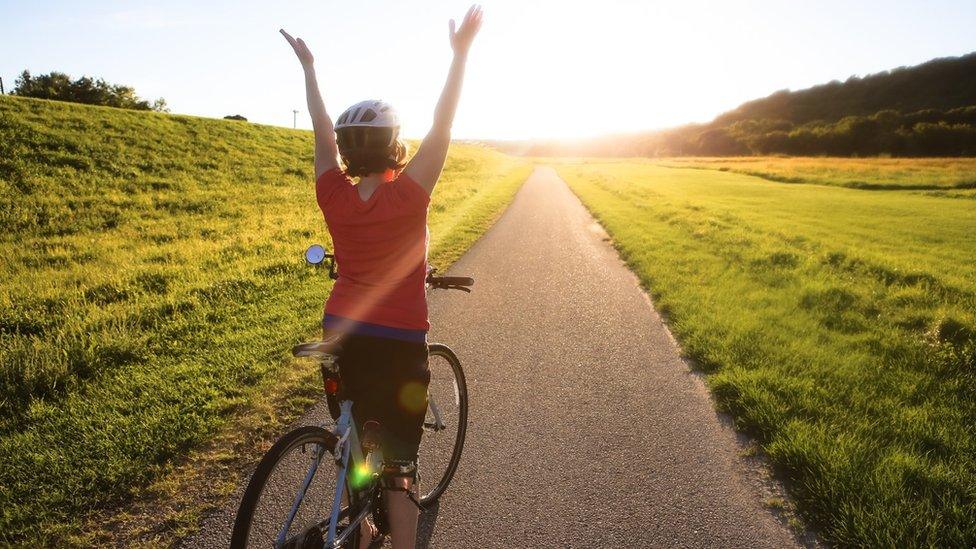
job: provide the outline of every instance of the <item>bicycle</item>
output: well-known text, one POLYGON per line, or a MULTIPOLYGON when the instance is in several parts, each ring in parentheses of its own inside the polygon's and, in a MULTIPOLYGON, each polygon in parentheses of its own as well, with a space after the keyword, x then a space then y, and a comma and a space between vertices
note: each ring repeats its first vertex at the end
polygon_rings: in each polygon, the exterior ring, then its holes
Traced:
MULTIPOLYGON (((338 418, 333 428, 316 425, 297 428, 284 435, 266 452, 249 481, 236 517, 230 547, 272 546, 278 549, 358 549, 360 524, 370 515, 381 536, 389 533, 383 502, 384 491, 381 486, 382 450, 373 439, 371 421, 364 425, 361 439, 352 416, 352 402, 344 397, 337 361, 342 359, 335 340, 324 340, 296 345, 292 351, 294 356, 311 358, 319 362, 330 415, 338 418), (328 455, 336 468, 334 475, 316 474, 328 455), (295 486, 277 498, 268 488, 295 486), (285 514, 276 521, 271 515, 274 509, 285 514), (265 502, 272 509, 262 509, 265 502)), ((428 365, 431 371, 427 411, 423 426, 424 431, 418 462, 418 498, 409 493, 409 497, 423 510, 430 508, 446 490, 458 467, 466 433, 468 398, 464 375, 457 357, 446 344, 430 343, 428 365), (423 491, 423 479, 430 471, 437 480, 427 492, 423 491)), ((430 289, 454 289, 471 292, 472 278, 435 276, 432 268, 428 272, 426 283, 430 289)), ((305 251, 306 261, 313 265, 327 264, 330 278, 337 279, 335 257, 318 244, 305 251)))

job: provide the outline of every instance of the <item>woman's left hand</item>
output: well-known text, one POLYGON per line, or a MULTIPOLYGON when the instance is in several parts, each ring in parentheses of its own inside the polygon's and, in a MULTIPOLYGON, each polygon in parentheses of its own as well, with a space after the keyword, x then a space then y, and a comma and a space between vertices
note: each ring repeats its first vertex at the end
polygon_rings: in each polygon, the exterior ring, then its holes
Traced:
POLYGON ((450 33, 450 43, 456 55, 466 55, 474 39, 481 27, 483 16, 483 11, 480 5, 475 4, 471 6, 465 16, 459 29, 455 29, 455 22, 452 18, 449 23, 450 33))

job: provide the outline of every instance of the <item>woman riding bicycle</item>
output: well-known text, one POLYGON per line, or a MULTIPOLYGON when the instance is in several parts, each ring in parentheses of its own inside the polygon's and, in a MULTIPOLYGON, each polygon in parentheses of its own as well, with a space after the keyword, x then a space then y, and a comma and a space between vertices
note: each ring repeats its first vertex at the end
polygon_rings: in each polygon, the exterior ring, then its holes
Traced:
MULTIPOLYGON (((316 197, 330 232, 340 273, 325 306, 323 322, 325 338, 341 340, 340 371, 358 426, 371 420, 380 424, 379 435, 385 457, 384 476, 392 542, 397 549, 415 547, 418 510, 407 494, 416 492, 416 462, 426 408, 428 378, 426 333, 429 328, 426 299, 428 230, 426 222, 428 201, 446 160, 452 124, 460 94, 467 54, 483 18, 480 6, 471 6, 458 30, 450 20, 450 43, 455 53, 448 77, 436 108, 433 126, 410 161, 406 161, 406 146, 399 136, 400 121, 394 109, 383 101, 367 100, 350 107, 333 123, 325 108, 316 79, 312 55, 304 41, 281 31, 293 48, 304 69, 308 107, 314 128, 316 197)), ((370 542, 374 532, 362 528, 362 541, 370 542)))

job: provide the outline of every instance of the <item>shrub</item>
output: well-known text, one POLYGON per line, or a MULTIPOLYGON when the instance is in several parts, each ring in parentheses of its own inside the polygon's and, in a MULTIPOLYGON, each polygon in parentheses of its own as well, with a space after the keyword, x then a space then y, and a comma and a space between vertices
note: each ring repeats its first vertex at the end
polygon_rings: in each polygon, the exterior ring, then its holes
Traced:
POLYGON ((35 76, 31 75, 26 69, 17 79, 12 94, 18 96, 71 102, 138 110, 151 110, 161 112, 169 112, 164 98, 159 98, 152 102, 139 98, 132 87, 107 83, 103 78, 96 79, 86 76, 73 80, 66 73, 56 72, 35 76))

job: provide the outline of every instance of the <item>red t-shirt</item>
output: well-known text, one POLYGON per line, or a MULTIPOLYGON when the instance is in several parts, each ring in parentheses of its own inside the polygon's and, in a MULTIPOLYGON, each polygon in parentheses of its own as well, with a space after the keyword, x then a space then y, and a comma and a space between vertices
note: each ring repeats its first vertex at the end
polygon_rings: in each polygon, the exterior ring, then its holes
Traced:
POLYGON ((317 199, 332 238, 335 256, 339 267, 339 276, 325 305, 325 314, 362 322, 406 330, 429 330, 425 285, 429 236, 427 226, 427 210, 430 198, 425 189, 402 172, 396 180, 379 185, 367 201, 361 199, 355 185, 338 167, 322 174, 316 182, 317 199))

